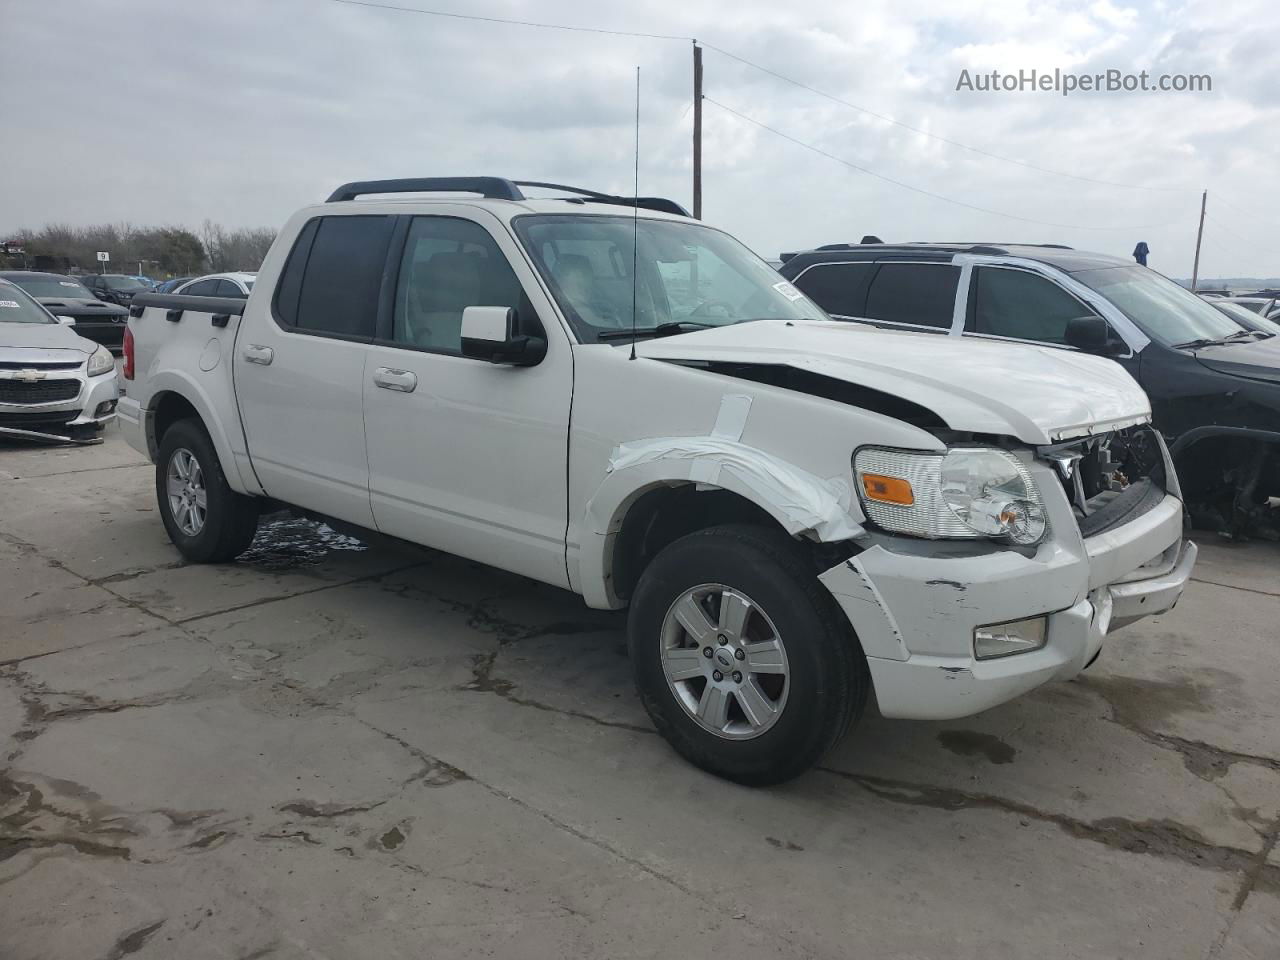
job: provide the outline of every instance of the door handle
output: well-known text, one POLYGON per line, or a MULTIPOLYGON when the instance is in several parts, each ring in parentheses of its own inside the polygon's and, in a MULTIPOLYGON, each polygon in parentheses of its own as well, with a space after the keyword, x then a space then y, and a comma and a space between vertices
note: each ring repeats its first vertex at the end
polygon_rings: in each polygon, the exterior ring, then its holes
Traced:
POLYGON ((265 365, 270 365, 274 357, 274 352, 272 348, 265 346, 253 344, 248 344, 244 347, 243 356, 247 362, 265 365))
POLYGON ((376 386, 385 389, 407 393, 415 391, 417 383, 417 377, 413 372, 399 369, 384 367, 377 367, 373 379, 376 386))

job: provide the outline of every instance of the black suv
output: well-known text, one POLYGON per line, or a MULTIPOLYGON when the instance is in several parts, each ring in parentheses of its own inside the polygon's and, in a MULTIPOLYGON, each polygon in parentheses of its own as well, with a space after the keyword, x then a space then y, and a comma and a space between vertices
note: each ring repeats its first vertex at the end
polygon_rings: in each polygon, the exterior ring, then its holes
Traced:
POLYGON ((1234 535, 1252 523, 1274 533, 1275 511, 1268 509, 1268 496, 1280 496, 1280 337, 1248 327, 1157 272, 1124 259, 1049 245, 915 244, 838 244, 784 256, 780 273, 838 319, 929 334, 1020 341, 1061 350, 1077 350, 1109 357, 1124 366, 1150 396, 1155 424, 1170 443, 1187 500, 1202 521, 1234 535))
POLYGON ((134 276, 115 274, 98 274, 96 275, 86 275, 79 278, 97 299, 127 307, 131 304, 134 294, 152 291, 150 285, 134 276))
POLYGON ((80 279, 60 274, 29 271, 0 271, 0 279, 6 279, 21 288, 53 314, 71 318, 79 335, 117 351, 121 349, 128 316, 127 308, 99 300, 83 285, 80 279))

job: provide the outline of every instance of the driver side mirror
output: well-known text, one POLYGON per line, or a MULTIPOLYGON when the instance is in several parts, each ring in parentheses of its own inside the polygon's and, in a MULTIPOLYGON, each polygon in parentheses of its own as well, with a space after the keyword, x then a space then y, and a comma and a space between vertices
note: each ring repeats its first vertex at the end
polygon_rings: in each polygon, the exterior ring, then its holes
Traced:
POLYGON ((463 309, 461 328, 461 351, 464 356, 492 363, 529 366, 538 364, 546 356, 547 342, 544 338, 517 333, 517 312, 510 307, 490 306, 470 306, 463 309))
POLYGON ((1064 337, 1066 344, 1084 352, 1101 356, 1113 357, 1125 353, 1124 343, 1112 337, 1111 329, 1105 319, 1093 315, 1074 318, 1068 321, 1064 337))

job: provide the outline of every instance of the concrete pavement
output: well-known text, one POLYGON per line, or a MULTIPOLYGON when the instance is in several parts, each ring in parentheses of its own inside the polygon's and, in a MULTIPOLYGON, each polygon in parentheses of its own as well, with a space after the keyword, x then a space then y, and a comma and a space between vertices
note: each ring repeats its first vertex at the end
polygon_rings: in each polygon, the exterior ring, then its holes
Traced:
POLYGON ((1120 631, 1088 674, 971 719, 942 723, 884 721, 873 710, 819 770, 781 788, 751 791, 690 769, 654 734, 633 693, 619 615, 588 611, 575 596, 471 563, 394 543, 348 539, 306 522, 273 519, 242 562, 215 568, 183 565, 155 512, 152 471, 112 432, 100 448, 42 449, 0 444, 0 834, 0 958, 587 957, 981 957, 1270 958, 1280 955, 1280 545, 1221 545, 1205 534, 1196 580, 1175 612, 1120 631))

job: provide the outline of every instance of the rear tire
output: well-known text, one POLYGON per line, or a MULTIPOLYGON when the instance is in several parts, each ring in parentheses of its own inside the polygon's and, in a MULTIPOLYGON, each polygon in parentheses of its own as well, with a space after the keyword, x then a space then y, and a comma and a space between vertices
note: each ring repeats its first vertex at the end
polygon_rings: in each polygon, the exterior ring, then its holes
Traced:
POLYGON ((227 482, 211 440, 200 421, 185 419, 173 423, 161 438, 156 468, 156 487, 159 510, 170 539, 186 559, 199 563, 217 563, 231 561, 246 549, 256 534, 259 512, 256 499, 234 492, 227 482))
POLYGON ((727 525, 695 532, 669 545, 645 568, 632 599, 628 625, 629 645, 640 698, 658 730, 684 758, 706 771, 745 785, 768 785, 790 780, 812 767, 845 735, 865 705, 870 683, 865 656, 830 594, 819 584, 801 547, 781 533, 749 525, 727 525))

